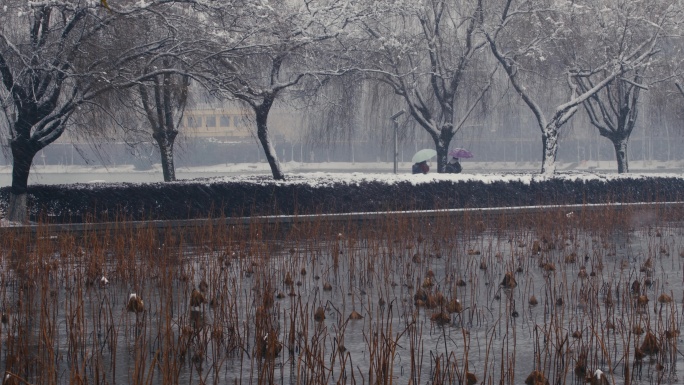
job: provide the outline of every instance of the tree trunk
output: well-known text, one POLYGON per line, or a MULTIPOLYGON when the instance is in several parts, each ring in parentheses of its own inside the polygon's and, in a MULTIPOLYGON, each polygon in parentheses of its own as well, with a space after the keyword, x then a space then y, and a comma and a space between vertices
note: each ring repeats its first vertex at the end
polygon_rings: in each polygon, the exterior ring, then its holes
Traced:
POLYGON ((437 173, 444 173, 447 164, 449 160, 448 158, 448 154, 450 143, 454 135, 449 131, 443 128, 440 132, 439 136, 432 136, 433 140, 435 144, 435 148, 437 152, 437 173))
POLYGON ((616 158, 618 169, 618 173, 629 173, 628 165, 627 152, 627 148, 628 138, 614 138, 616 139, 611 138, 611 143, 612 141, 615 151, 616 158))
POLYGON ((28 224, 27 199, 27 193, 17 194, 10 192, 8 209, 6 219, 11 222, 24 224, 28 224))
POLYGON ((556 159, 558 147, 558 130, 554 129, 547 128, 542 135, 543 155, 541 173, 551 175, 555 173, 556 167, 556 159))
MULTIPOLYGON (((181 117, 187 101, 188 76, 181 76, 180 82, 175 82, 170 74, 153 77, 153 83, 151 87, 154 92, 154 97, 150 98, 145 84, 139 84, 140 99, 146 115, 152 130, 152 136, 155 140, 159 148, 164 182, 176 181, 173 151, 176 136, 178 135, 174 115, 179 113, 181 117)), ((169 68, 170 64, 168 60, 163 60, 164 68, 169 68)))
POLYGON ((259 140, 263 148, 267 160, 271 169, 274 180, 285 180, 285 176, 282 171, 278 160, 276 152, 269 139, 267 122, 270 106, 267 107, 263 105, 255 110, 256 114, 257 134, 259 140))
POLYGON ((29 221, 27 203, 27 197, 28 179, 33 158, 37 152, 28 140, 22 140, 18 138, 12 141, 11 148, 13 159, 12 182, 10 193, 9 205, 6 219, 12 222, 27 224, 29 221))
POLYGON ((173 152, 173 148, 174 144, 173 140, 157 139, 158 146, 160 151, 161 159, 161 164, 163 173, 164 181, 167 182, 171 182, 176 180, 175 171, 173 152))

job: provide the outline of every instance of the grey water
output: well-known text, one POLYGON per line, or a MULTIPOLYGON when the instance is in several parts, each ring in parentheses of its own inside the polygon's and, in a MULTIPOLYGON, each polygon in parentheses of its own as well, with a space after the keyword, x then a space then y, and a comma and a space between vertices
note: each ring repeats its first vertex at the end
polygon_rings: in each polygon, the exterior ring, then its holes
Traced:
MULTIPOLYGON (((56 383, 67 383, 72 365, 84 365, 84 375, 93 381, 162 383, 163 362, 173 361, 180 383, 357 383, 385 378, 397 384, 445 382, 458 383, 467 369, 482 382, 521 384, 533 369, 542 370, 552 382, 584 383, 573 371, 583 351, 588 374, 599 368, 617 384, 624 384, 627 367, 632 384, 679 383, 684 364, 681 351, 682 304, 684 291, 682 224, 671 224, 662 227, 646 226, 600 233, 579 230, 546 238, 524 228, 476 235, 454 232, 454 238, 398 239, 358 239, 342 234, 324 239, 292 239, 257 235, 252 243, 237 240, 229 250, 211 250, 198 245, 176 250, 174 259, 156 267, 138 260, 140 270, 123 274, 116 255, 104 255, 99 273, 112 279, 106 286, 75 281, 92 276, 86 264, 62 265, 55 278, 34 286, 18 285, 18 274, 7 259, 3 276, 3 313, 11 314, 8 324, 0 324, 4 358, 12 354, 12 343, 22 332, 37 344, 45 327, 36 320, 42 306, 52 313, 53 353, 56 383), (443 324, 430 320, 443 306, 430 308, 416 304, 414 296, 420 288, 431 294, 441 293, 448 299, 459 299, 464 308, 443 324), (259 340, 256 321, 263 306, 269 327, 283 347, 277 356, 264 358, 256 352, 259 340), (661 351, 637 363, 633 351, 645 337, 633 331, 637 325, 653 332, 660 342, 661 351), (192 309, 188 303, 189 293, 203 281, 209 282, 205 296, 219 301, 192 309), (145 313, 126 312, 129 293, 136 292, 145 300, 145 313), (644 284, 642 291, 650 300, 647 306, 637 306, 630 288, 634 279, 644 284), (9 309, 22 300, 27 314, 35 314, 24 321, 9 309), (500 285, 505 272, 515 272, 517 287, 505 288, 500 285), (284 295, 268 307, 261 305, 264 292, 284 295), (185 349, 173 357, 161 357, 169 343, 185 349), (317 307, 325 308, 325 320, 318 322, 312 317, 317 307), (662 292, 673 296, 672 303, 660 303, 656 300, 662 292), (170 287, 162 284, 165 267, 172 273, 170 287), (28 297, 26 292, 46 286, 50 288, 28 297), (354 309, 365 318, 358 320, 348 318, 354 309), (296 336, 288 337, 294 317, 296 336), (81 341, 73 340, 73 329, 79 330, 81 341), (74 326, 74 314, 82 314, 82 320, 74 326), (289 272, 296 284, 283 282, 289 272), (539 300, 536 306, 528 302, 533 295, 539 300), (51 296, 46 308, 45 292, 51 296)), ((58 263, 60 256, 46 256, 42 264, 58 263)), ((27 359, 38 361, 43 349, 27 359)))

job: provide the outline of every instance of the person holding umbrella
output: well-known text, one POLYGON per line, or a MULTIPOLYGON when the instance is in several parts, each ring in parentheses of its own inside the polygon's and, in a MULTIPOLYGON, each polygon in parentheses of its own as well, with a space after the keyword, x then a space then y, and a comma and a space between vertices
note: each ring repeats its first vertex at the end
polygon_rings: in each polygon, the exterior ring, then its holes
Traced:
POLYGON ((422 149, 414 154, 412 161, 414 163, 412 167, 412 174, 427 174, 429 171, 429 166, 426 161, 435 156, 438 153, 432 149, 422 149))
POLYGON ((459 161, 459 158, 472 158, 473 154, 469 151, 461 148, 456 148, 452 150, 448 154, 451 158, 445 167, 445 173, 459 173, 462 171, 462 167, 459 161))
POLYGON ((462 171, 462 167, 460 163, 458 158, 452 157, 446 165, 445 168, 445 172, 448 173, 459 173, 462 171))
POLYGON ((424 161, 417 163, 413 164, 412 169, 412 173, 414 174, 418 174, 423 173, 421 174, 426 174, 428 173, 430 168, 426 161, 424 161))

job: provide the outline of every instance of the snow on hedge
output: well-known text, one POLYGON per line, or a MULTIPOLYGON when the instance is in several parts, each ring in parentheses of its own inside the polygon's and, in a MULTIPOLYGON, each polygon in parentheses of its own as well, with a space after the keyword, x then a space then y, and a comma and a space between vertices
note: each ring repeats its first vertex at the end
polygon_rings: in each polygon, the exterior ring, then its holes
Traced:
MULTIPOLYGON (((647 174, 608 174, 577 172, 558 173, 552 176, 535 173, 520 173, 516 174, 506 173, 466 174, 420 174, 416 175, 406 174, 364 173, 338 173, 317 172, 313 173, 290 174, 285 181, 276 181, 266 175, 250 175, 210 178, 200 179, 204 183, 250 183, 262 185, 309 185, 313 187, 323 187, 338 184, 356 185, 367 182, 388 184, 401 183, 409 183, 417 185, 439 182, 481 182, 487 184, 498 182, 508 183, 516 182, 528 185, 533 182, 541 182, 553 179, 572 181, 602 181, 644 179, 655 178, 672 178, 683 179, 684 175, 675 173, 647 174)), ((197 182, 199 180, 189 180, 175 183, 197 182)))

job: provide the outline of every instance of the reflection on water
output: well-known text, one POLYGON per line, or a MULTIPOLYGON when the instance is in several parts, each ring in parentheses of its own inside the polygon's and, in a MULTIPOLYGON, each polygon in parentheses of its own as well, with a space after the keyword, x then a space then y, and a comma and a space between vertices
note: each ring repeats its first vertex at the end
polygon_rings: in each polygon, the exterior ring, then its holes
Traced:
POLYGON ((570 224, 533 230, 528 227, 473 233, 453 222, 388 223, 380 225, 333 231, 323 228, 298 228, 272 233, 267 229, 222 229, 198 246, 187 245, 176 235, 131 234, 104 240, 64 236, 43 239, 28 256, 18 248, 3 250, 2 354, 7 369, 36 382, 46 380, 42 373, 52 373, 51 382, 70 383, 77 377, 98 383, 384 383, 466 383, 467 372, 481 383, 520 384, 536 368, 553 383, 581 383, 598 368, 620 385, 628 375, 632 384, 677 383, 683 362, 681 353, 682 253, 682 225, 644 226, 631 230, 579 231, 570 224), (141 313, 127 305, 132 291, 143 299, 141 313), (657 351, 647 351, 643 344, 650 332, 656 338, 657 351), (351 319, 354 311, 364 318, 351 319), (104 286, 103 275, 111 282, 104 286))

